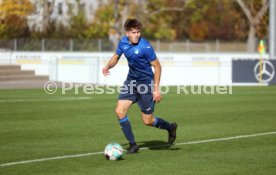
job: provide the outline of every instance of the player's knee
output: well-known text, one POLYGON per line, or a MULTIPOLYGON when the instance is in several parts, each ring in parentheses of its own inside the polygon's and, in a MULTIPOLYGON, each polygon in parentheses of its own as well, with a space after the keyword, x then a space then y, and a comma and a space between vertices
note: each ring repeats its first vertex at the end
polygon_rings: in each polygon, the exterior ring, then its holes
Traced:
POLYGON ((118 106, 115 110, 116 115, 120 118, 122 118, 126 116, 126 111, 121 108, 118 108, 118 106))
POLYGON ((143 121, 144 125, 151 126, 152 126, 154 122, 153 122, 152 118, 148 117, 147 118, 143 118, 143 121))
POLYGON ((144 125, 148 126, 152 126, 152 123, 147 121, 144 121, 144 125))
POLYGON ((146 120, 145 122, 144 120, 144 125, 148 126, 152 126, 153 124, 153 122, 146 120))

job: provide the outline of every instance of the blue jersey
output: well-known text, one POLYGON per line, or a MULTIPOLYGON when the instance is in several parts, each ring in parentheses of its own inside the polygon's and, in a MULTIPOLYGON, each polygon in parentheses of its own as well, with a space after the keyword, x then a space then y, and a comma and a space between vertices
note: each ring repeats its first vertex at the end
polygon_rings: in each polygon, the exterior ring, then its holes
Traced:
POLYGON ((154 50, 150 43, 145 39, 141 37, 138 43, 133 45, 134 44, 130 44, 128 37, 124 36, 120 41, 118 47, 116 51, 116 54, 120 56, 124 54, 128 61, 129 71, 128 75, 127 80, 135 80, 138 82, 151 82, 153 79, 153 72, 150 63, 155 60, 156 60, 156 55, 154 50))

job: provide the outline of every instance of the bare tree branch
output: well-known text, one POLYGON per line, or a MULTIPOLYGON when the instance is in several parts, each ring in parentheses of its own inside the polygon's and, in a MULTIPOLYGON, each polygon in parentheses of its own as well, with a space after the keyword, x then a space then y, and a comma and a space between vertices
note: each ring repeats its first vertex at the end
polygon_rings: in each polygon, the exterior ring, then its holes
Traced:
POLYGON ((247 8, 243 1, 244 0, 236 0, 236 1, 240 6, 244 12, 250 23, 251 24, 253 24, 253 19, 249 9, 247 8))
POLYGON ((257 24, 258 22, 259 24, 260 20, 266 12, 269 6, 267 0, 263 0, 262 3, 263 5, 259 12, 257 14, 254 20, 257 24))
POLYGON ((184 9, 185 5, 183 8, 177 7, 172 7, 162 8, 156 11, 154 11, 149 14, 148 15, 149 18, 152 16, 156 15, 162 12, 169 11, 184 11, 185 7, 184 9))
MULTIPOLYGON (((245 5, 244 0, 236 0, 236 1, 240 6, 248 19, 249 23, 250 23, 248 37, 247 43, 248 51, 255 51, 256 46, 255 48, 256 41, 255 43, 256 33, 256 25, 258 25, 259 24, 261 19, 265 13, 266 13, 268 8, 268 4, 267 0, 262 0, 262 6, 260 10, 258 11, 256 16, 253 16, 251 12, 249 8, 245 5)), ((251 3, 252 8, 251 10, 256 10, 254 9, 253 8, 253 3, 251 3)))
POLYGON ((267 0, 262 0, 262 8, 260 9, 255 17, 252 16, 250 11, 248 7, 245 6, 247 5, 245 5, 243 0, 236 0, 237 2, 240 6, 244 12, 250 23, 251 24, 255 24, 255 25, 259 23, 260 21, 260 20, 266 12, 268 8, 268 4, 267 0))
MULTIPOLYGON (((184 11, 187 5, 188 3, 189 5, 189 0, 183 0, 180 2, 184 3, 183 7, 163 7, 158 10, 152 12, 148 14, 147 15, 148 19, 149 18, 160 13, 165 12, 172 11, 176 11, 180 12, 184 11)), ((155 3, 154 5, 153 3, 152 5, 156 7, 155 3)))

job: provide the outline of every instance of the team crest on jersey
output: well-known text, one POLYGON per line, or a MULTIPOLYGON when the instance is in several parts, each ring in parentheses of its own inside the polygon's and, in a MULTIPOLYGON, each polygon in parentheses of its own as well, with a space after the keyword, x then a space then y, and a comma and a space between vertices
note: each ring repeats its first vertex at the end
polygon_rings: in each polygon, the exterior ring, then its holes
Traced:
POLYGON ((133 52, 136 54, 140 53, 139 52, 139 49, 137 49, 133 52))

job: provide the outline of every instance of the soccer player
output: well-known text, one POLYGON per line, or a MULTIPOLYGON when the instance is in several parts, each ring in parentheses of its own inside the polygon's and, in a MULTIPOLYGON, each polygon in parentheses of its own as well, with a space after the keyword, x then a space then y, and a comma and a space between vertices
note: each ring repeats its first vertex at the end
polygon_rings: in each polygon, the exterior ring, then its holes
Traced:
POLYGON ((168 122, 163 119, 153 115, 154 109, 154 104, 160 102, 161 98, 159 88, 161 73, 161 66, 159 61, 157 58, 154 50, 150 43, 145 39, 141 37, 142 24, 137 19, 127 19, 124 25, 126 32, 126 36, 122 37, 119 43, 115 54, 111 58, 106 66, 102 69, 102 73, 106 76, 110 74, 109 70, 115 66, 123 53, 128 61, 129 70, 128 75, 123 87, 120 92, 115 110, 122 130, 130 145, 128 152, 129 154, 136 153, 139 149, 139 148, 135 141, 130 122, 127 115, 128 110, 134 102, 140 106, 143 121, 145 125, 167 130, 168 132, 168 143, 171 144, 176 140, 176 134, 177 124, 168 122), (154 72, 153 74, 152 67, 154 67, 154 72))

